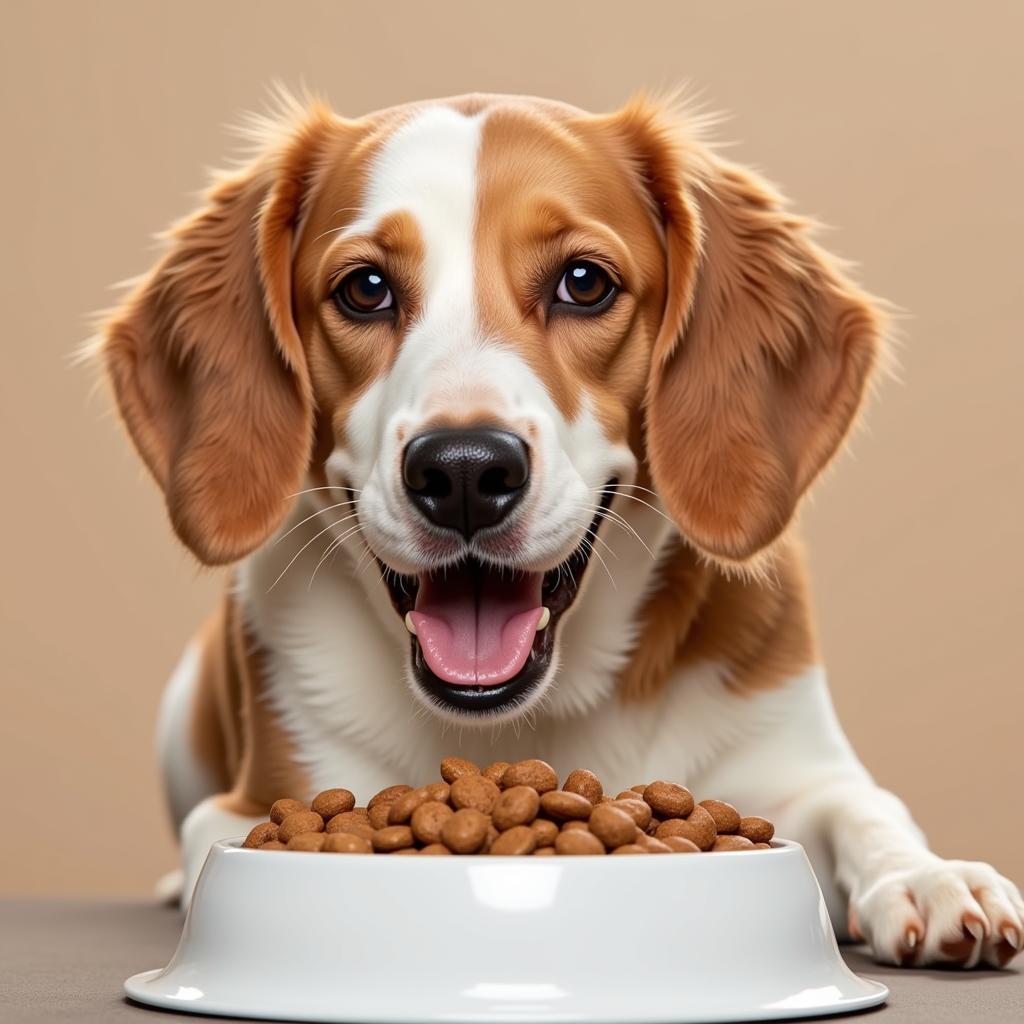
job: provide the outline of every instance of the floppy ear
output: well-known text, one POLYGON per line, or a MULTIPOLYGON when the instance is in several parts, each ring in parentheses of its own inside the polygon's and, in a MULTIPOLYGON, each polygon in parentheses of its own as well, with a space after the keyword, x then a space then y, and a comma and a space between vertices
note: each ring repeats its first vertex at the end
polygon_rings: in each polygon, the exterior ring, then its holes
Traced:
POLYGON ((809 222, 787 213, 781 198, 755 174, 725 161, 635 105, 629 113, 643 150, 642 165, 665 225, 668 268, 666 315, 654 348, 646 409, 646 452, 656 487, 683 534, 704 553, 729 561, 746 561, 777 539, 790 521, 802 495, 839 448, 855 418, 880 350, 882 317, 868 296, 843 276, 837 263, 809 239, 809 222))
POLYGON ((180 539, 206 564, 224 564, 248 554, 271 534, 287 512, 287 497, 300 487, 308 462, 312 430, 312 398, 304 354, 291 314, 291 252, 293 235, 312 170, 330 126, 329 114, 315 106, 242 170, 220 177, 207 193, 203 207, 168 232, 169 249, 154 269, 142 279, 104 325, 99 349, 122 416, 137 449, 164 492, 171 522, 180 539))

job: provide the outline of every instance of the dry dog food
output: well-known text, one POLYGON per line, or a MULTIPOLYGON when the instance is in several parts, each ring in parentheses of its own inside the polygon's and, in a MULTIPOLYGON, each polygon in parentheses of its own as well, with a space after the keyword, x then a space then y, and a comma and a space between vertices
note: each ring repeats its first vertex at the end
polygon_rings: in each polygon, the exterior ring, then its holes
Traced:
POLYGON ((441 781, 417 788, 407 785, 388 786, 360 807, 351 791, 339 788, 323 791, 309 804, 288 797, 273 803, 268 820, 253 827, 243 845, 247 848, 317 852, 439 855, 482 854, 522 856, 687 853, 767 849, 774 834, 774 825, 763 817, 742 816, 734 806, 714 798, 697 802, 686 787, 662 780, 635 786, 612 797, 605 793, 600 779, 587 769, 570 772, 560 789, 556 772, 545 761, 495 762, 482 769, 464 758, 450 757, 440 762, 441 781))

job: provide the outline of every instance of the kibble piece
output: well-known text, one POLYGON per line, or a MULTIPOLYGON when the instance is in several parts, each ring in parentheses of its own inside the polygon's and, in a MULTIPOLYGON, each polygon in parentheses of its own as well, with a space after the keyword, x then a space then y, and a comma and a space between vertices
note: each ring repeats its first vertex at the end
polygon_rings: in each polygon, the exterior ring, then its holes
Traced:
POLYGON ((733 834, 719 835, 715 841, 711 849, 715 852, 747 850, 753 849, 753 843, 749 840, 741 836, 733 834))
POLYGON ((694 799, 689 790, 682 786, 667 781, 656 781, 647 786, 643 794, 643 798, 650 807, 654 815, 661 819, 678 818, 685 818, 694 808, 694 799))
POLYGON ((435 844, 440 842, 443 825, 453 816, 454 812, 447 804, 434 801, 429 801, 422 804, 415 809, 410 820, 410 824, 415 838, 420 842, 427 844, 435 844))
POLYGON ((284 844, 277 840, 273 840, 261 845, 258 849, 271 851, 278 850, 286 850, 287 848, 284 844))
POLYGON ((518 856, 532 854, 537 846, 536 836, 530 826, 520 824, 500 833, 490 846, 489 853, 493 855, 505 855, 518 856))
POLYGON ((770 842, 760 842, 752 844, 755 849, 772 849, 770 842))
POLYGON ((507 789, 516 786, 530 786, 540 794, 556 789, 558 785, 558 778, 552 767, 544 761, 537 759, 527 759, 510 765, 506 770, 502 778, 502 786, 507 789))
POLYGON ((447 782, 440 781, 429 784, 425 787, 430 800, 442 803, 448 803, 450 796, 450 786, 447 782))
POLYGON ((615 800, 632 799, 637 799, 642 797, 633 790, 629 789, 616 794, 615 800))
POLYGON ((342 826, 351 823, 357 823, 365 826, 369 826, 369 814, 365 807, 356 807, 351 810, 342 812, 332 817, 326 824, 326 831, 344 831, 342 826))
POLYGON ((769 843, 774 836, 774 825, 765 818, 754 816, 741 817, 737 834, 749 840, 756 845, 760 843, 769 843))
POLYGON ((532 821, 529 826, 534 833, 536 838, 536 843, 538 847, 552 846, 560 828, 555 823, 545 819, 537 818, 532 821))
POLYGON ((368 836, 362 836, 347 832, 336 832, 325 835, 323 846, 323 851, 333 853, 352 853, 369 854, 373 852, 373 846, 368 836))
POLYGON ((555 855, 556 851, 553 845, 543 847, 539 847, 534 851, 533 856, 548 856, 555 855))
POLYGON ((658 840, 670 835, 677 835, 692 841, 702 850, 709 850, 713 844, 717 835, 714 820, 706 809, 698 805, 691 813, 687 819, 668 819, 661 824, 656 833, 658 840))
POLYGON ((590 831, 608 848, 613 850, 622 845, 632 844, 637 827, 632 817, 621 808, 608 804, 602 804, 593 809, 588 822, 590 831))
POLYGON ((350 834, 363 837, 369 840, 372 834, 373 829, 368 822, 357 817, 348 818, 349 812, 344 812, 330 820, 325 827, 325 833, 330 834, 350 834))
POLYGON ((488 854, 494 842, 501 834, 493 825, 493 823, 489 823, 485 840, 479 852, 488 854))
POLYGON ((501 792, 497 784, 481 775, 468 774, 459 777, 451 785, 450 799, 456 809, 472 808, 489 815, 493 810, 501 792))
POLYGON ((741 818, 735 807, 728 803, 717 800, 704 800, 699 803, 711 816, 714 820, 717 832, 721 835, 735 833, 739 827, 741 818))
POLYGON ((402 795, 412 790, 414 787, 404 784, 400 784, 387 787, 375 794, 367 804, 367 810, 372 811, 374 807, 384 803, 392 803, 402 795))
POLYGON ((320 833, 324 831, 324 823, 322 817, 309 809, 290 812, 281 822, 278 827, 278 840, 287 845, 294 836, 306 832, 320 833))
POLYGON ((480 775, 480 768, 471 761, 457 757, 449 757, 442 760, 440 764, 440 773, 444 781, 450 784, 466 775, 480 775))
POLYGON ((484 768, 482 772, 483 776, 496 784, 500 786, 505 771, 511 763, 502 761, 497 761, 491 763, 484 768))
POLYGON ((316 796, 311 805, 311 809, 320 815, 326 821, 338 814, 352 810, 355 805, 355 797, 349 790, 340 788, 324 790, 316 796))
POLYGON ((564 855, 603 855, 605 851, 604 844, 586 828, 578 828, 561 832, 555 840, 554 849, 557 854, 564 855))
POLYGON ((647 784, 638 784, 630 787, 632 791, 642 796, 647 787, 647 784))
POLYGON ((626 843, 611 850, 611 855, 629 855, 646 854, 648 851, 638 844, 632 843, 626 843))
POLYGON ((253 827, 243 843, 243 848, 257 848, 261 846, 265 843, 277 839, 278 828, 277 824, 270 822, 263 822, 253 827))
POLYGON ((307 831, 296 834, 287 842, 287 849, 290 850, 306 852, 318 852, 322 850, 325 842, 325 835, 321 832, 317 832, 307 831))
POLYGON ((567 777, 562 788, 567 792, 575 793, 584 797, 593 805, 599 804, 603 796, 603 788, 599 779, 594 773, 584 769, 578 769, 571 772, 567 777))
POLYGON ((648 836, 644 834, 636 838, 636 844, 640 846, 648 853, 668 853, 672 852, 671 848, 662 841, 654 837, 648 836))
POLYGON ((435 842, 422 847, 420 851, 420 855, 440 855, 444 856, 451 855, 451 851, 441 843, 435 842))
POLYGON ((414 838, 412 830, 408 825, 395 825, 385 827, 374 832, 372 839, 373 848, 380 852, 389 852, 410 847, 414 844, 414 838))
POLYGON ((540 798, 540 804, 541 812, 550 818, 561 821, 570 820, 583 820, 588 819, 594 807, 587 798, 579 794, 557 790, 553 790, 544 793, 540 798))
POLYGON ((374 829, 381 829, 387 826, 392 804, 391 802, 380 802, 369 808, 369 825, 374 829))
POLYGON ((672 852, 679 853, 694 853, 701 852, 699 847, 690 840, 682 836, 676 835, 668 835, 661 840, 672 852))
POLYGON ((390 805, 387 822, 389 825, 406 824, 417 807, 431 799, 425 787, 409 791, 401 795, 390 805))
POLYGON ((502 831, 515 826, 531 823, 539 811, 540 799, 536 790, 526 785, 518 785, 507 788, 501 793, 492 810, 492 819, 495 827, 502 831))
POLYGON ((480 850, 487 838, 490 821, 486 815, 472 808, 465 808, 455 812, 444 824, 441 831, 441 840, 454 854, 471 854, 480 850))
POLYGON ((582 830, 590 831, 587 822, 579 819, 573 819, 563 823, 561 827, 561 831, 582 830))
POLYGON ((286 816, 294 812, 308 810, 308 805, 298 800, 290 798, 284 798, 276 801, 272 806, 270 812, 270 819, 272 823, 280 825, 286 816))
POLYGON ((650 807, 639 797, 634 794, 634 799, 615 800, 611 805, 624 811, 632 817, 636 825, 641 829, 645 829, 651 820, 652 816, 650 807))

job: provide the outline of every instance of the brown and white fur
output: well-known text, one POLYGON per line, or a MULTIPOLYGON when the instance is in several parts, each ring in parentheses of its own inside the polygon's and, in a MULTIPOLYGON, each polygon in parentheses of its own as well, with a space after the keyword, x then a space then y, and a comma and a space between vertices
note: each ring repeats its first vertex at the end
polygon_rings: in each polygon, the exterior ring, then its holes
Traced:
POLYGON ((1005 964, 1023 945, 1024 904, 1016 887, 987 864, 937 858, 897 796, 879 788, 855 756, 834 714, 816 642, 800 547, 788 530, 803 494, 846 439, 882 350, 883 317, 764 181, 709 149, 693 122, 645 99, 601 117, 549 100, 471 95, 344 120, 316 101, 291 102, 255 128, 251 161, 214 182, 201 209, 170 230, 168 252, 105 323, 98 346, 129 433, 165 494, 173 529, 205 564, 236 564, 223 605, 184 655, 165 696, 158 735, 168 797, 182 840, 185 901, 212 840, 245 832, 275 798, 342 784, 364 795, 394 781, 427 782, 442 755, 458 752, 482 762, 543 755, 560 771, 586 765, 617 788, 664 777, 775 818, 779 833, 806 845, 839 934, 864 937, 879 958, 895 963, 1005 964), (481 715, 440 704, 417 681, 415 646, 394 603, 394 583, 473 558, 528 574, 552 571, 584 543, 596 548, 574 602, 552 631, 539 682, 518 699, 481 715), (509 524, 468 541, 431 531, 402 491, 402 446, 427 427, 495 424, 522 437, 530 450, 530 491, 509 524), (620 291, 601 315, 581 316, 552 304, 561 267, 584 256, 609 269, 620 291), (380 267, 397 299, 392 315, 366 322, 347 321, 331 296, 340 277, 357 266, 380 267))

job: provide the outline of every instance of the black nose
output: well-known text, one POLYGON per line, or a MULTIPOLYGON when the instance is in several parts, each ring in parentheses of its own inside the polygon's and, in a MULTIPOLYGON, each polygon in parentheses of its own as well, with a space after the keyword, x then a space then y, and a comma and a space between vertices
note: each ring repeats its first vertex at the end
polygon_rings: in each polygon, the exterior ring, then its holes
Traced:
POLYGON ((499 524, 524 496, 529 476, 529 464, 527 446, 517 435, 503 430, 482 428, 462 429, 436 429, 419 435, 409 442, 404 452, 403 479, 409 498, 431 522, 439 526, 456 530, 468 539, 479 529, 499 524))

